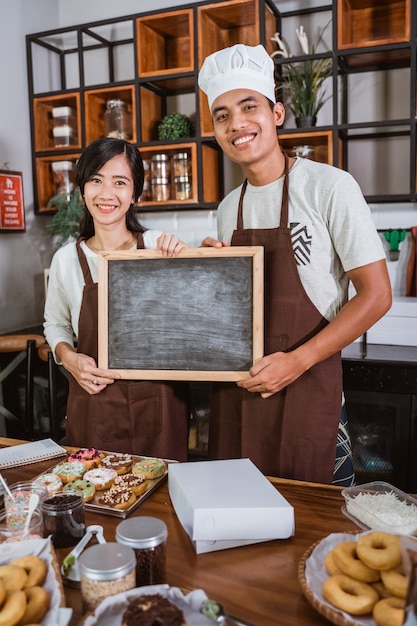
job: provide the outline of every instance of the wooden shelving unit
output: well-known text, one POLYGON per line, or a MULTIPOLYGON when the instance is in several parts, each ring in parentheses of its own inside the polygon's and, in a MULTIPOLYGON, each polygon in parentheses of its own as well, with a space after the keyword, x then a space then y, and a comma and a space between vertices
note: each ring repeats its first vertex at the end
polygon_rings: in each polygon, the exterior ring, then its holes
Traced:
MULTIPOLYGON (((299 145, 314 145, 315 159, 349 170, 359 183, 368 202, 404 202, 417 201, 416 127, 417 15, 417 4, 409 0, 337 0, 319 7, 280 13, 281 33, 285 40, 287 24, 302 23, 313 15, 317 18, 321 13, 324 26, 331 16, 333 33, 333 77, 328 87, 332 95, 332 120, 324 127, 317 126, 309 129, 294 129, 285 127, 279 130, 279 136, 285 151, 299 145), (384 106, 379 106, 377 115, 355 119, 352 104, 358 97, 367 98, 361 86, 369 73, 369 79, 364 86, 368 97, 375 103, 383 98, 384 106), (407 73, 408 89, 400 95, 396 90, 398 71, 407 73), (357 163, 367 161, 366 167, 358 167, 357 163)), ((286 60, 276 56, 277 75, 286 60)), ((311 57, 306 56, 297 58, 300 62, 311 57)))
POLYGON ((277 29, 278 12, 271 0, 225 0, 221 2, 197 3, 164 11, 142 13, 120 18, 35 34, 27 36, 29 92, 32 115, 31 119, 35 213, 50 214, 53 210, 47 208, 48 201, 56 192, 51 164, 57 160, 69 160, 75 163, 83 148, 95 139, 104 135, 104 113, 108 99, 122 99, 132 114, 132 143, 138 146, 144 159, 149 159, 155 154, 165 152, 171 157, 178 152, 187 152, 191 162, 191 198, 177 201, 173 192, 170 200, 159 202, 152 200, 137 203, 141 211, 214 209, 223 195, 223 156, 213 137, 211 119, 205 100, 200 100, 197 85, 198 70, 205 56, 225 46, 241 42, 251 45, 263 44, 272 52, 271 38, 277 29), (187 114, 195 123, 194 136, 178 141, 158 141, 158 124, 168 112, 181 111, 181 97, 193 102, 193 111, 187 114), (56 106, 71 107, 75 112, 76 126, 75 133, 76 141, 69 145, 57 148, 53 143, 51 110, 56 106))

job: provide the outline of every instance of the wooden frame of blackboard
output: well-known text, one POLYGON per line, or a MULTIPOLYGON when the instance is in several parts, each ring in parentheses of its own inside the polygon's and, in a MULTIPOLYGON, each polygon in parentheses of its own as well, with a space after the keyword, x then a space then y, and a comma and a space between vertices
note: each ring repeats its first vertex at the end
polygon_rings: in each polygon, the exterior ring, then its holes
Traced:
POLYGON ((188 248, 181 251, 178 256, 167 258, 156 250, 100 251, 98 265, 98 298, 99 302, 98 367, 116 371, 125 379, 145 380, 236 381, 246 378, 251 366, 263 356, 264 342, 264 261, 263 247, 257 246, 212 248, 188 248))

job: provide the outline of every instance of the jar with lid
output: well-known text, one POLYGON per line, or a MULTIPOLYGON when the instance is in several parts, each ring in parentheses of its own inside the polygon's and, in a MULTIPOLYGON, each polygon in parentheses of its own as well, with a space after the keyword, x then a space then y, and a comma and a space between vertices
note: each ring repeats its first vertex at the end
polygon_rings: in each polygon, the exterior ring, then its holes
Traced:
POLYGON ((116 531, 116 541, 124 546, 128 546, 135 551, 136 559, 136 586, 139 587, 144 585, 159 584, 164 584, 166 581, 166 542, 168 534, 167 526, 163 521, 153 517, 142 516, 125 520, 118 525, 116 531))
POLYGON ((69 490, 59 492, 52 495, 41 500, 41 508, 43 519, 43 525, 44 537, 52 536, 52 542, 55 548, 63 548, 73 546, 85 535, 85 510, 83 497, 76 491, 69 490))
POLYGON ((107 101, 107 106, 104 117, 105 129, 105 134, 107 137, 120 138, 118 139, 128 140, 132 139, 132 117, 127 105, 127 103, 119 99, 112 99, 107 101))
POLYGON ((189 159, 189 156, 187 152, 182 152, 174 154, 173 159, 173 172, 174 178, 184 176, 191 176, 191 163, 189 159))
POLYGON ((139 199, 141 201, 151 201, 151 182, 150 161, 147 159, 143 159, 144 177, 143 187, 141 195, 139 199))
POLYGON ((186 200, 191 198, 191 184, 188 176, 179 176, 174 179, 175 199, 180 200, 186 200))
POLYGON ((169 200, 171 196, 170 183, 168 178, 160 177, 152 178, 152 200, 159 202, 165 201, 169 200))
POLYGON ((168 154, 163 153, 159 153, 153 155, 151 159, 151 174, 152 180, 156 178, 163 178, 170 179, 170 159, 168 154))
POLYGON ((109 596, 124 592, 135 588, 136 557, 133 548, 113 542, 94 545, 86 549, 79 557, 79 563, 83 612, 93 611, 103 599, 109 596))

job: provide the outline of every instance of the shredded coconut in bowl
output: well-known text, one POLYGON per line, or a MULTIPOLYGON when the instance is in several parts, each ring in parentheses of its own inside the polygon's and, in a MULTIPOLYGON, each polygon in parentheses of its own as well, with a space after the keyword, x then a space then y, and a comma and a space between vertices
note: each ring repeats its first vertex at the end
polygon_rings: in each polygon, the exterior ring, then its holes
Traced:
POLYGON ((413 534, 417 532, 417 506, 400 499, 393 491, 384 493, 370 493, 362 492, 351 499, 346 499, 346 507, 348 512, 366 525, 371 529, 394 530, 403 534, 413 534))

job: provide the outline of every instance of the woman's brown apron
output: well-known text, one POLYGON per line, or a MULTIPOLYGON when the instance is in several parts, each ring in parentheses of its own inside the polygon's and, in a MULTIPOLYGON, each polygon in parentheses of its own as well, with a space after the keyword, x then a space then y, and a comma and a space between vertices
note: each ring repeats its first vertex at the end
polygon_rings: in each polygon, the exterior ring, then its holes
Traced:
MULTIPOLYGON (((156 382, 119 380, 109 385, 98 394, 89 395, 71 375, 67 411, 67 439, 69 445, 80 447, 94 447, 105 450, 160 457, 186 461, 188 452, 188 417, 187 386, 183 384, 172 384, 156 382)), ((93 282, 86 257, 77 240, 77 251, 85 282, 79 320, 78 351, 94 358, 97 363, 98 341, 98 284, 93 282)), ((143 248, 143 236, 138 235, 138 248, 143 248)))
MULTIPOLYGON (((316 482, 331 483, 335 464, 336 441, 342 401, 342 378, 341 357, 340 352, 314 366, 286 388, 267 399, 231 384, 213 385, 212 410, 210 426, 209 458, 250 458, 264 474, 316 482)), ((237 227, 232 236, 232 245, 247 246, 263 246, 265 258, 265 354, 292 350, 320 331, 327 323, 306 294, 298 274, 288 223, 288 161, 286 157, 281 213, 279 227, 271 229, 244 229, 242 213, 243 198, 246 188, 246 181, 243 187, 239 203, 237 227)))

